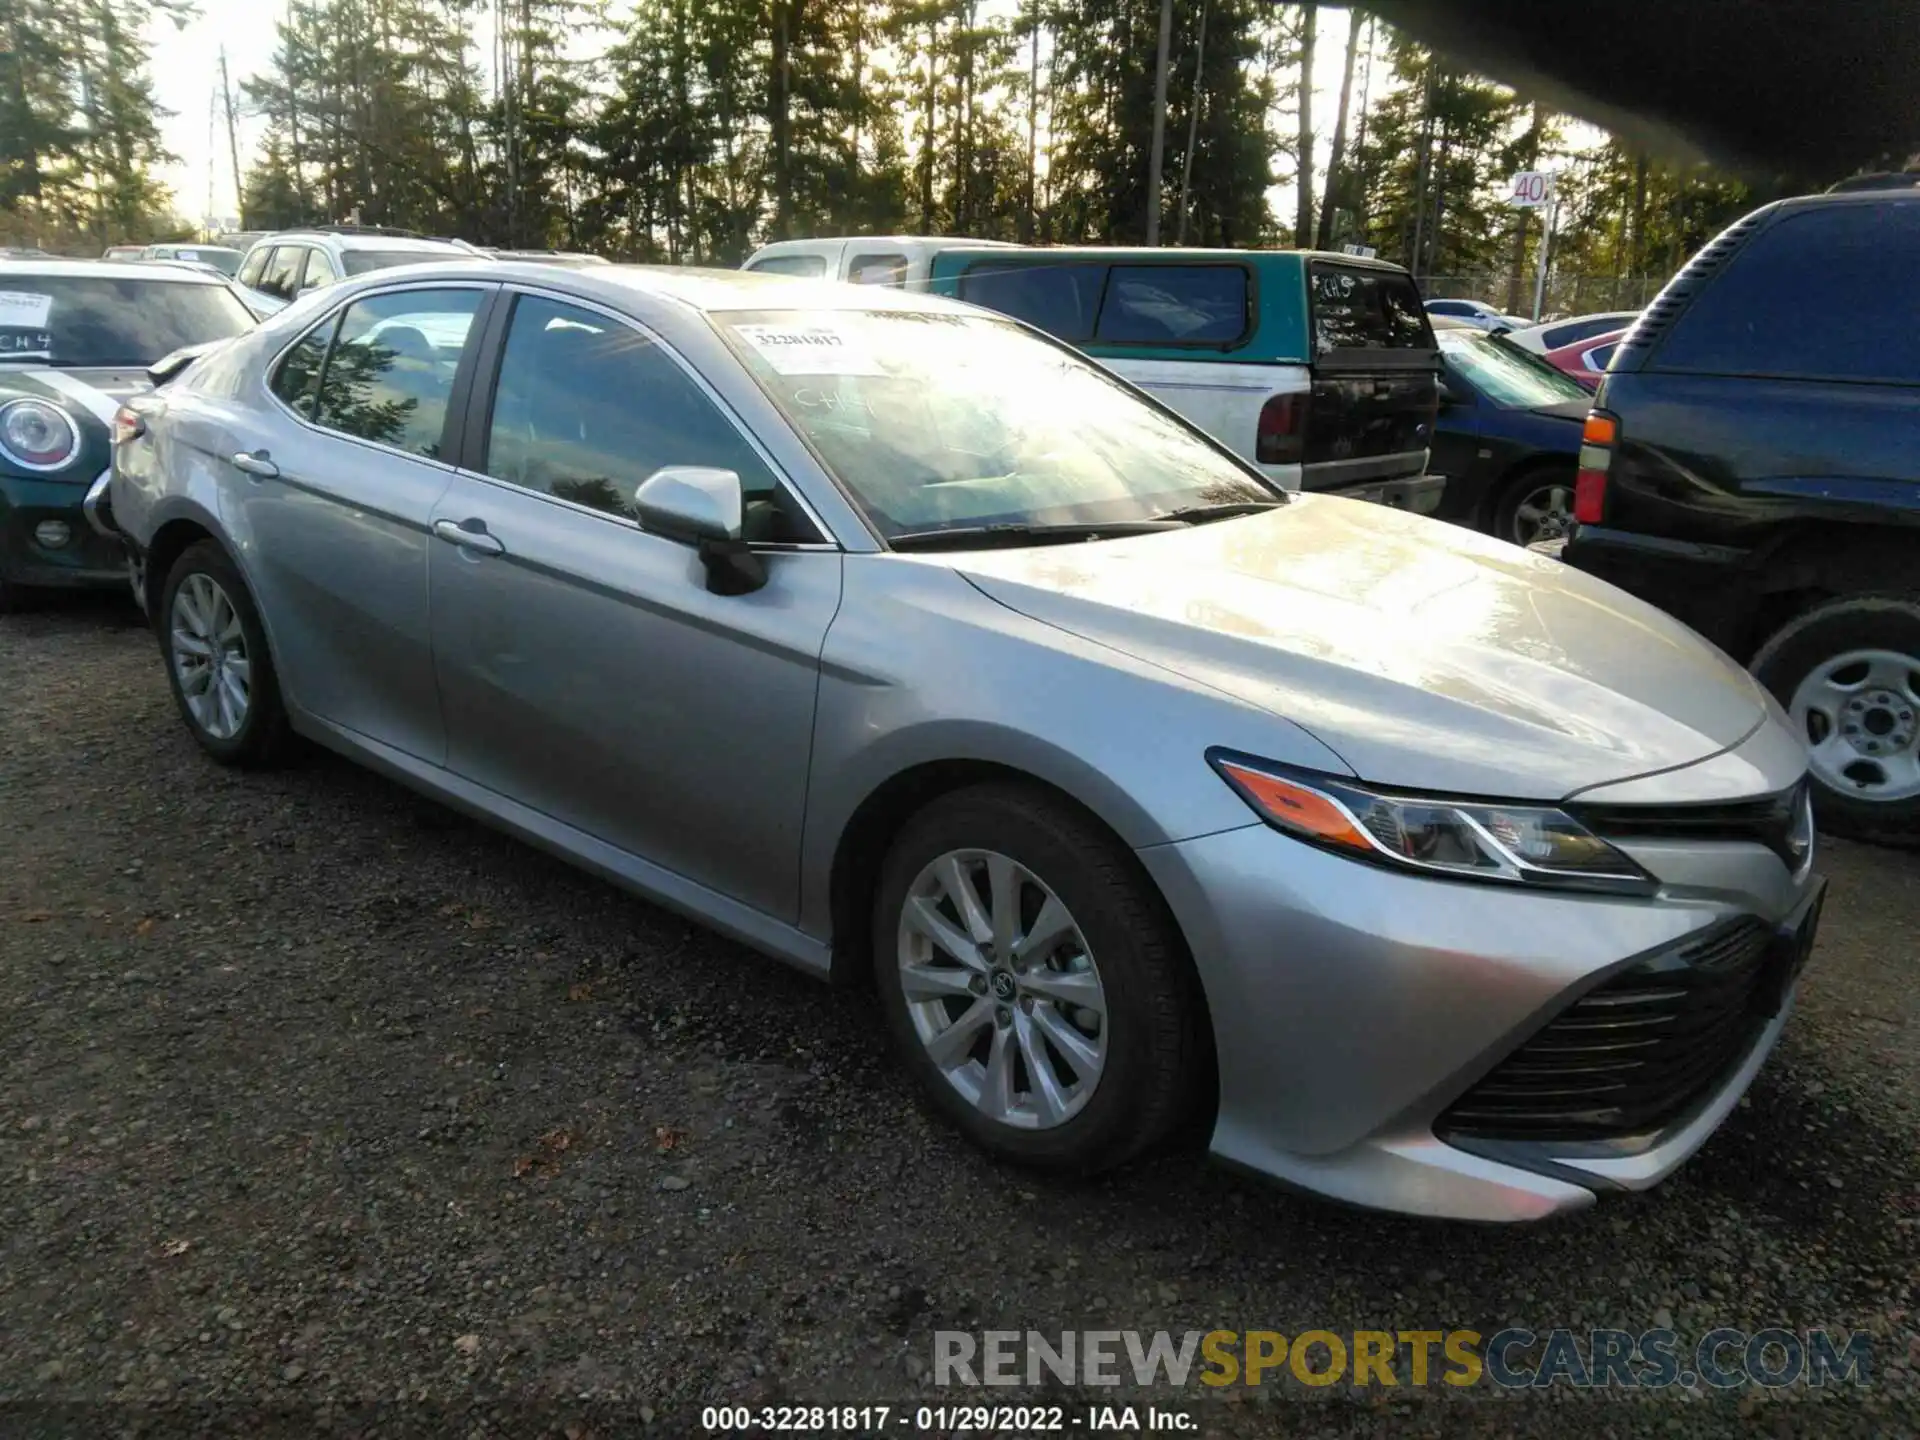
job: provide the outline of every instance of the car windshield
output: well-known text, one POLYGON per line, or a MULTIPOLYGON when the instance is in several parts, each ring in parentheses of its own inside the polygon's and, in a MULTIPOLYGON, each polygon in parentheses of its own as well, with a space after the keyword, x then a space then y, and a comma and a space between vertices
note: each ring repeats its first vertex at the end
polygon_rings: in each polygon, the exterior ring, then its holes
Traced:
POLYGON ((1469 383, 1500 406, 1530 408, 1574 401, 1589 402, 1592 396, 1574 380, 1528 352, 1503 339, 1478 332, 1445 330, 1437 332, 1440 347, 1449 365, 1462 373, 1469 383))
POLYGON ((714 317, 756 379, 887 538, 990 526, 1061 527, 1149 522, 1205 507, 1274 503, 1280 498, 1223 452, 1082 359, 1002 320, 946 313, 826 310, 731 313, 714 317))
POLYGON ((382 269, 400 266, 435 263, 451 259, 472 259, 483 258, 449 245, 445 250, 348 250, 341 256, 347 276, 360 275, 382 269))
POLYGON ((224 284, 174 280, 14 274, 0 275, 0 362, 22 362, 63 367, 143 367, 184 346, 228 338, 252 328, 254 317, 224 284))

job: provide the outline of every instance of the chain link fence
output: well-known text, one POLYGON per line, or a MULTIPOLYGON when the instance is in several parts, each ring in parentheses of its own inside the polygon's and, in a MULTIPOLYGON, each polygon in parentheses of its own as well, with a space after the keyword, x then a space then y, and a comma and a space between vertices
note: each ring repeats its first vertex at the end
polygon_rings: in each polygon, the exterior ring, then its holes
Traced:
MULTIPOLYGON (((1553 274, 1548 277, 1542 314, 1567 316, 1644 308, 1664 286, 1668 277, 1553 274)), ((1481 300, 1504 309, 1512 295, 1513 277, 1509 274, 1483 274, 1479 275, 1417 277, 1421 292, 1426 299, 1455 298, 1481 300)), ((1514 313, 1531 315, 1536 277, 1528 274, 1518 288, 1519 303, 1514 313)))

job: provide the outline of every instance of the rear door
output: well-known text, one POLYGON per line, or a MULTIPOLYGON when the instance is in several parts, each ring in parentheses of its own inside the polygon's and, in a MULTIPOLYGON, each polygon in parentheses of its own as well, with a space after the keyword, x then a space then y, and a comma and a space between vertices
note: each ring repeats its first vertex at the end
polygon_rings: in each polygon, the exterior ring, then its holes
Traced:
POLYGON ((1421 475, 1425 467, 1438 401, 1438 349, 1412 277, 1397 267, 1315 257, 1307 266, 1308 308, 1313 351, 1311 397, 1304 429, 1303 489, 1336 490, 1371 481, 1421 475))
POLYGON ((207 449, 222 472, 221 512, 271 632, 282 682, 299 707, 353 734, 438 765, 447 749, 428 630, 428 535, 433 507, 455 474, 445 459, 454 393, 471 358, 473 329, 493 287, 430 283, 362 295, 291 344, 267 374, 269 398, 230 410, 225 431, 207 449))

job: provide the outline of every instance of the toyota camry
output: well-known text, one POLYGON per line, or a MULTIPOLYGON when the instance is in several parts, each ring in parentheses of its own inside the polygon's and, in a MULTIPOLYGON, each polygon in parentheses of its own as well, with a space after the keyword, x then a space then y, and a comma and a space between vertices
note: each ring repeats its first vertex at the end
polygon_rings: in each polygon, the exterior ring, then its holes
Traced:
POLYGON ((1701 1145, 1735 1104, 1781 1033, 1821 910, 1800 744, 1754 680, 1691 632, 1621 592, 1539 555, 1417 516, 1333 498, 1287 495, 1186 422, 1071 350, 1008 319, 937 298, 733 272, 466 262, 365 276, 310 298, 128 408, 111 494, 184 725, 215 761, 255 767, 316 741, 819 977, 876 984, 891 1041, 928 1104, 1004 1159, 1085 1174, 1196 1134, 1225 1162, 1355 1203, 1454 1218, 1533 1219, 1655 1183, 1701 1145))

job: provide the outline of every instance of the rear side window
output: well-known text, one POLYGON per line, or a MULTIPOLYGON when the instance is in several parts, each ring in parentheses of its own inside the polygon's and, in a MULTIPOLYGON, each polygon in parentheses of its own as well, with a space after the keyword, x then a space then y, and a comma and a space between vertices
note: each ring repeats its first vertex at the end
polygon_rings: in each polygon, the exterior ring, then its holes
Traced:
POLYGON ((275 250, 272 261, 259 287, 264 292, 289 301, 294 295, 305 254, 305 248, 298 246, 282 246, 275 250))
POLYGON ((1436 342, 1412 278, 1396 271, 1344 266, 1335 262, 1313 261, 1309 271, 1309 292, 1316 353, 1356 350, 1433 350, 1436 342))
POLYGON ((851 283, 897 287, 905 287, 909 269, 907 257, 897 254, 869 254, 855 257, 850 263, 847 278, 851 283))
POLYGON ((1731 375, 1794 377, 1920 384, 1920 199, 1909 201, 1825 206, 1786 216, 1756 235, 1683 313, 1656 354, 1656 369, 1731 375))
POLYGON ((302 287, 309 289, 319 288, 337 282, 339 277, 329 257, 323 251, 315 250, 309 256, 302 287))
POLYGON ((1111 271, 1094 338, 1099 343, 1232 345, 1246 335, 1249 313, 1249 279, 1247 270, 1237 265, 1115 265, 1111 271))
POLYGON ((779 274, 807 278, 817 278, 825 276, 825 259, 818 255, 798 254, 771 256, 755 262, 748 268, 755 272, 779 274))
POLYGON ((1017 318, 1068 342, 1085 342, 1092 337, 1108 266, 1097 263, 1050 262, 1028 263, 984 262, 970 267, 960 280, 959 298, 1017 318))
POLYGON ((340 316, 332 315, 300 339, 286 354, 272 377, 270 388, 277 397, 303 418, 311 419, 326 355, 340 316))
POLYGON ((358 301, 347 308, 321 377, 316 422, 330 429, 429 458, 438 458, 450 395, 458 363, 480 299, 478 290, 432 289, 381 294, 358 301))
POLYGON ((1628 321, 1612 316, 1602 316, 1548 328, 1541 333, 1541 340, 1546 350, 1560 349, 1596 335, 1612 330, 1625 328, 1628 321))

